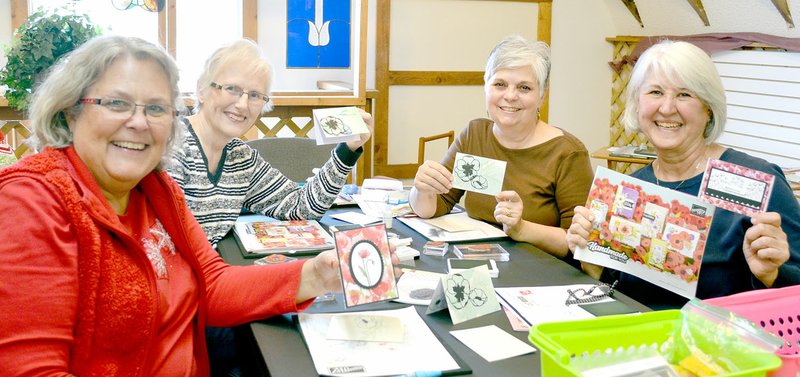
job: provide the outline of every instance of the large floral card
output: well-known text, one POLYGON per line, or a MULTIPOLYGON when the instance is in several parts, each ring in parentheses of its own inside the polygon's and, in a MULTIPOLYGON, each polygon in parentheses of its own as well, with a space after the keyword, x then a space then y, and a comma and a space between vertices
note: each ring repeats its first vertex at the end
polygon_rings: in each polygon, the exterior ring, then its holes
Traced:
POLYGON ((348 307, 389 300, 398 298, 398 294, 385 224, 379 224, 371 226, 362 227, 334 232, 334 235, 341 274, 346 307, 348 307))
POLYGON ((595 214, 593 225, 586 248, 576 248, 575 255, 576 259, 629 273, 688 298, 695 297, 706 241, 715 209, 713 205, 702 202, 698 198, 652 184, 602 167, 598 167, 586 206, 595 214))

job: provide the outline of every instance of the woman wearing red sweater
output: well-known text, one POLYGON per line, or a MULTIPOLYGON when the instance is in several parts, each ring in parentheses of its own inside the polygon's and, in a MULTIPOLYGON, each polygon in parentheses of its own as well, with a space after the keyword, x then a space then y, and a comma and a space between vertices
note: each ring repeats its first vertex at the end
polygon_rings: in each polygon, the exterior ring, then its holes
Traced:
POLYGON ((341 289, 335 255, 327 251, 308 261, 277 265, 244 267, 226 265, 210 245, 186 204, 181 190, 162 169, 174 146, 180 146, 181 132, 176 116, 179 105, 176 64, 162 49, 139 39, 113 36, 94 38, 61 60, 34 95, 30 118, 41 152, 0 171, 0 295, 0 361, 4 375, 159 376, 209 375, 204 333, 205 326, 231 326, 307 307, 313 298, 326 291, 341 289))

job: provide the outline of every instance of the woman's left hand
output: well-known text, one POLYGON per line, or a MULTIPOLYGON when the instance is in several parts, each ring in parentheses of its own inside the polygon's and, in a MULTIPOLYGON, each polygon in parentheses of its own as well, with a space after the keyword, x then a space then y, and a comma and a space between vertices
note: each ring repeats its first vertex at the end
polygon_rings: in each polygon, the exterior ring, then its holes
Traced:
POLYGON ((778 268, 789 259, 789 247, 786 233, 782 230, 780 213, 774 212, 764 212, 753 216, 751 220, 753 225, 746 231, 743 243, 743 249, 744 255, 751 271, 758 279, 768 287, 772 286, 778 275, 778 268))
POLYGON ((350 150, 355 152, 359 148, 363 146, 370 138, 373 132, 374 132, 373 117, 368 113, 359 107, 358 109, 363 119, 369 130, 369 133, 359 134, 360 138, 356 140, 349 141, 346 143, 350 150))
POLYGON ((497 204, 494 211, 494 215, 496 220, 503 225, 503 231, 513 239, 521 229, 522 221, 523 203, 517 192, 513 191, 502 191, 496 196, 497 204))

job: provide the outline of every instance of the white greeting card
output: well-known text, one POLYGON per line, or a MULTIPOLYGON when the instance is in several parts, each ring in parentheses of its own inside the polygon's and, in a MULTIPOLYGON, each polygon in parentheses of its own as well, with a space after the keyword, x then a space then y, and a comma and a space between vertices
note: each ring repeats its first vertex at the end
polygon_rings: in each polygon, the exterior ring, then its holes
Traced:
POLYGON ((360 113, 356 107, 339 107, 335 108, 327 108, 313 109, 314 131, 316 137, 317 145, 330 144, 334 144, 359 139, 360 134, 368 133, 370 132, 360 113))
POLYGON ((500 309, 488 269, 486 265, 442 276, 436 288, 430 303, 425 314, 430 314, 441 310, 448 309, 454 325, 496 311, 500 309))
POLYGON ((459 189, 490 195, 497 195, 502 189, 506 166, 506 161, 497 160, 458 152, 455 159, 453 170, 453 187, 459 189))

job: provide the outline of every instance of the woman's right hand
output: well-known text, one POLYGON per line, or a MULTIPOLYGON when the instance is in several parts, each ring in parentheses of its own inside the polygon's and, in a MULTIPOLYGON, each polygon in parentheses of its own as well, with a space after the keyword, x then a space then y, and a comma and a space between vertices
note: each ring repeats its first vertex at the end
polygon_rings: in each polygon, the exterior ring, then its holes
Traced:
POLYGON ((581 206, 576 206, 574 209, 574 215, 572 219, 572 222, 566 233, 566 237, 569 249, 573 253, 577 247, 585 247, 592 229, 592 221, 594 221, 594 215, 588 208, 581 206))
MULTIPOLYGON (((581 206, 577 206, 574 210, 574 215, 572 219, 572 223, 565 234, 570 252, 574 252, 577 247, 586 247, 589 236, 592 230, 592 224, 595 216, 588 208, 581 206)), ((598 280, 603 272, 603 267, 589 263, 581 262, 581 268, 586 274, 598 280)))
POLYGON ((435 161, 427 160, 419 167, 414 180, 414 187, 419 193, 432 195, 445 194, 452 188, 453 176, 451 172, 443 165, 435 161))

